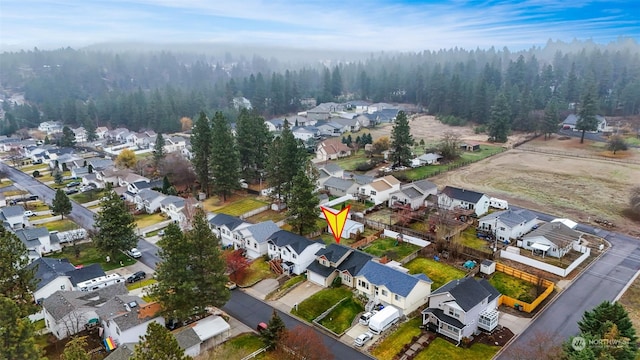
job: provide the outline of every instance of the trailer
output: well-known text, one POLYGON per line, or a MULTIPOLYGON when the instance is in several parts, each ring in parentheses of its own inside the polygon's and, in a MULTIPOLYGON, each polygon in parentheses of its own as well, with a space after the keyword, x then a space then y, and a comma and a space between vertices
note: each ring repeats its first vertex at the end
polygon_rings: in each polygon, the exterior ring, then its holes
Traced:
POLYGON ((500 199, 491 197, 493 198, 490 198, 489 203, 490 207, 497 208, 495 209, 507 210, 509 207, 508 202, 505 200, 500 199))

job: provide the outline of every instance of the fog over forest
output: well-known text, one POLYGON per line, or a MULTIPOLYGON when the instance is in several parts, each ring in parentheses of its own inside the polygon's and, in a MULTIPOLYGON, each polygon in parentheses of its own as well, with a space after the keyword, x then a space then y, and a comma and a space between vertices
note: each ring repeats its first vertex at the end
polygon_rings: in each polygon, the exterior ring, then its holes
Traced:
POLYGON ((296 113, 308 109, 308 99, 315 99, 317 103, 356 100, 413 104, 426 113, 482 124, 488 123, 490 109, 499 93, 507 97, 512 117, 511 129, 527 131, 535 130, 542 111, 554 99, 566 113, 575 107, 586 92, 592 91, 597 99, 598 113, 608 116, 640 115, 640 46, 633 38, 620 38, 609 44, 579 41, 569 43, 550 41, 544 47, 515 52, 506 49, 466 49, 454 48, 413 53, 387 52, 351 52, 202 44, 158 45, 130 44, 102 44, 80 49, 38 50, 0 53, 0 99, 4 100, 0 130, 5 136, 25 127, 37 127, 39 122, 49 120, 60 121, 70 126, 123 126, 132 130, 149 129, 165 133, 180 130, 180 117, 197 117, 198 112, 222 111, 233 122, 238 112, 232 105, 232 98, 242 96, 250 100, 255 110, 267 119, 296 113), (25 101, 10 101, 23 94, 25 101))

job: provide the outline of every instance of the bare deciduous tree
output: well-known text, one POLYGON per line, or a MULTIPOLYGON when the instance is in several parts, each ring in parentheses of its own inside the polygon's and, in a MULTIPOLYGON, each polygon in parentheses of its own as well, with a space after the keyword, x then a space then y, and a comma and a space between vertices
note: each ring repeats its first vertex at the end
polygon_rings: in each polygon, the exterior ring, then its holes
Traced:
POLYGON ((562 340, 547 332, 536 332, 530 336, 526 342, 512 345, 508 347, 504 354, 506 358, 514 360, 559 360, 564 358, 564 355, 562 347, 562 340))

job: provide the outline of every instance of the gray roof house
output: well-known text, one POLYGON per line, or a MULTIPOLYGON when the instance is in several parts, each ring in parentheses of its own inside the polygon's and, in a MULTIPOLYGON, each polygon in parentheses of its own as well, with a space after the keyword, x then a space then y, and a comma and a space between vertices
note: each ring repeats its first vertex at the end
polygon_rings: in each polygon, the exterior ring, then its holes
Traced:
POLYGON ((160 304, 156 302, 151 303, 147 303, 138 296, 124 294, 114 296, 98 308, 96 312, 101 321, 104 332, 104 337, 111 337, 117 344, 134 343, 142 336, 146 333, 148 325, 152 322, 156 322, 164 326, 165 322, 164 318, 158 316, 161 309, 160 304))
POLYGON ((25 228, 16 230, 15 234, 21 241, 26 247, 29 251, 31 258, 32 252, 34 256, 40 257, 44 254, 52 251, 52 249, 49 231, 44 227, 37 227, 33 228, 25 228))
POLYGON ((481 216, 487 213, 489 208, 489 197, 485 194, 469 190, 448 186, 446 186, 441 192, 438 197, 438 205, 444 209, 451 210, 458 208, 473 210, 477 216, 481 216))
POLYGON ((339 197, 349 194, 356 194, 359 186, 359 184, 352 179, 348 179, 331 176, 323 182, 323 189, 328 191, 331 195, 339 197))
POLYGON ((307 267, 307 276, 308 280, 322 286, 327 287, 331 285, 336 277, 340 276, 342 284, 353 288, 355 284, 353 280, 367 262, 371 260, 373 256, 358 250, 338 244, 331 244, 325 248, 317 251, 315 255, 317 259, 307 267))
POLYGON ((530 233, 523 236, 521 241, 518 241, 518 245, 526 249, 543 256, 549 255, 554 257, 561 258, 573 248, 573 246, 580 243, 582 234, 572 229, 560 222, 546 223, 530 233))
POLYGON ((235 246, 239 246, 234 238, 234 231, 250 225, 250 224, 237 217, 221 213, 216 213, 208 220, 210 228, 220 238, 222 246, 235 246))
POLYGON ((160 210, 161 203, 167 196, 155 190, 147 189, 142 189, 135 194, 134 201, 138 210, 144 209, 148 214, 152 214, 160 210))
POLYGON ((408 314, 414 311, 426 303, 431 292, 431 286, 432 282, 425 274, 417 274, 411 275, 386 265, 373 261, 369 261, 363 266, 355 277, 355 288, 357 293, 365 296, 374 303, 381 303, 386 306, 391 305, 399 309, 402 314, 408 314))
POLYGON ((485 279, 476 280, 472 277, 466 277, 461 279, 453 280, 432 292, 428 308, 422 311, 423 323, 429 329, 459 342, 465 337, 470 337, 479 330, 492 331, 498 326, 498 320, 497 301, 501 294, 485 279))
POLYGON ((249 259, 255 259, 266 254, 267 254, 267 239, 276 232, 281 230, 273 221, 269 220, 260 223, 243 227, 233 231, 234 245, 236 249, 241 248, 245 249, 246 255, 249 259))
MULTIPOLYGON (((562 123, 562 127, 565 129, 569 129, 576 130, 576 127, 579 120, 579 115, 574 114, 570 114, 562 123)), ((607 127, 607 123, 604 117, 600 115, 596 115, 597 125, 595 132, 600 132, 604 131, 607 127)))
POLYGON ((36 288, 34 292, 34 297, 38 303, 47 298, 56 291, 61 290, 72 291, 72 285, 67 274, 67 273, 75 270, 75 267, 66 259, 54 259, 44 257, 46 258, 38 258, 27 266, 30 268, 35 268, 36 270, 35 276, 36 282, 36 288))
POLYGON ((11 229, 18 229, 29 224, 28 219, 24 216, 25 208, 21 205, 15 205, 13 206, 8 206, 0 209, 0 219, 4 223, 8 225, 11 229))
POLYGON ((294 274, 298 275, 306 271, 307 267, 315 260, 315 255, 318 250, 325 247, 324 242, 311 240, 305 237, 283 230, 279 230, 271 235, 267 240, 268 244, 267 249, 268 258, 281 260, 283 271, 288 274, 294 274))
POLYGON ((390 194, 388 204, 389 207, 410 205, 413 210, 423 207, 428 196, 437 194, 437 186, 428 180, 420 180, 417 181, 401 185, 399 190, 390 194))
POLYGON ((497 240, 504 241, 511 239, 516 239, 531 231, 537 224, 537 215, 526 209, 519 209, 517 210, 509 209, 507 210, 494 212, 479 219, 479 227, 483 230, 494 234, 497 240))

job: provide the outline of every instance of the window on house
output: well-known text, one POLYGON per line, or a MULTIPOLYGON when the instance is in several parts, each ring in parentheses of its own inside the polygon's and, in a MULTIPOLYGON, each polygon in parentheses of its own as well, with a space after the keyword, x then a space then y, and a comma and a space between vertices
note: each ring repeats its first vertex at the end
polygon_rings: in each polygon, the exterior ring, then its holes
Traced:
POLYGON ((116 331, 118 335, 120 335, 120 331, 118 327, 116 325, 116 331))
POLYGON ((376 191, 372 190, 371 190, 370 194, 372 195, 376 195, 378 193, 376 191))
POLYGON ((350 276, 344 275, 343 278, 345 282, 351 282, 351 280, 350 276))
POLYGON ((381 292, 383 296, 387 296, 387 291, 385 290, 381 290, 381 292))
POLYGON ((500 227, 501 232, 502 231, 505 231, 505 227, 500 227))
POLYGON ((61 285, 60 287, 62 291, 63 290, 65 289, 65 285, 61 285))
POLYGON ((293 259, 296 259, 297 257, 297 255, 296 254, 292 254, 293 259))
POLYGON ((532 242, 531 241, 527 241, 527 245, 529 248, 532 244, 532 242))
POLYGON ((452 316, 455 314, 455 310, 451 308, 448 309, 448 314, 452 316))
POLYGON ((397 294, 395 294, 394 298, 396 301, 400 301, 401 299, 401 297, 397 294))

